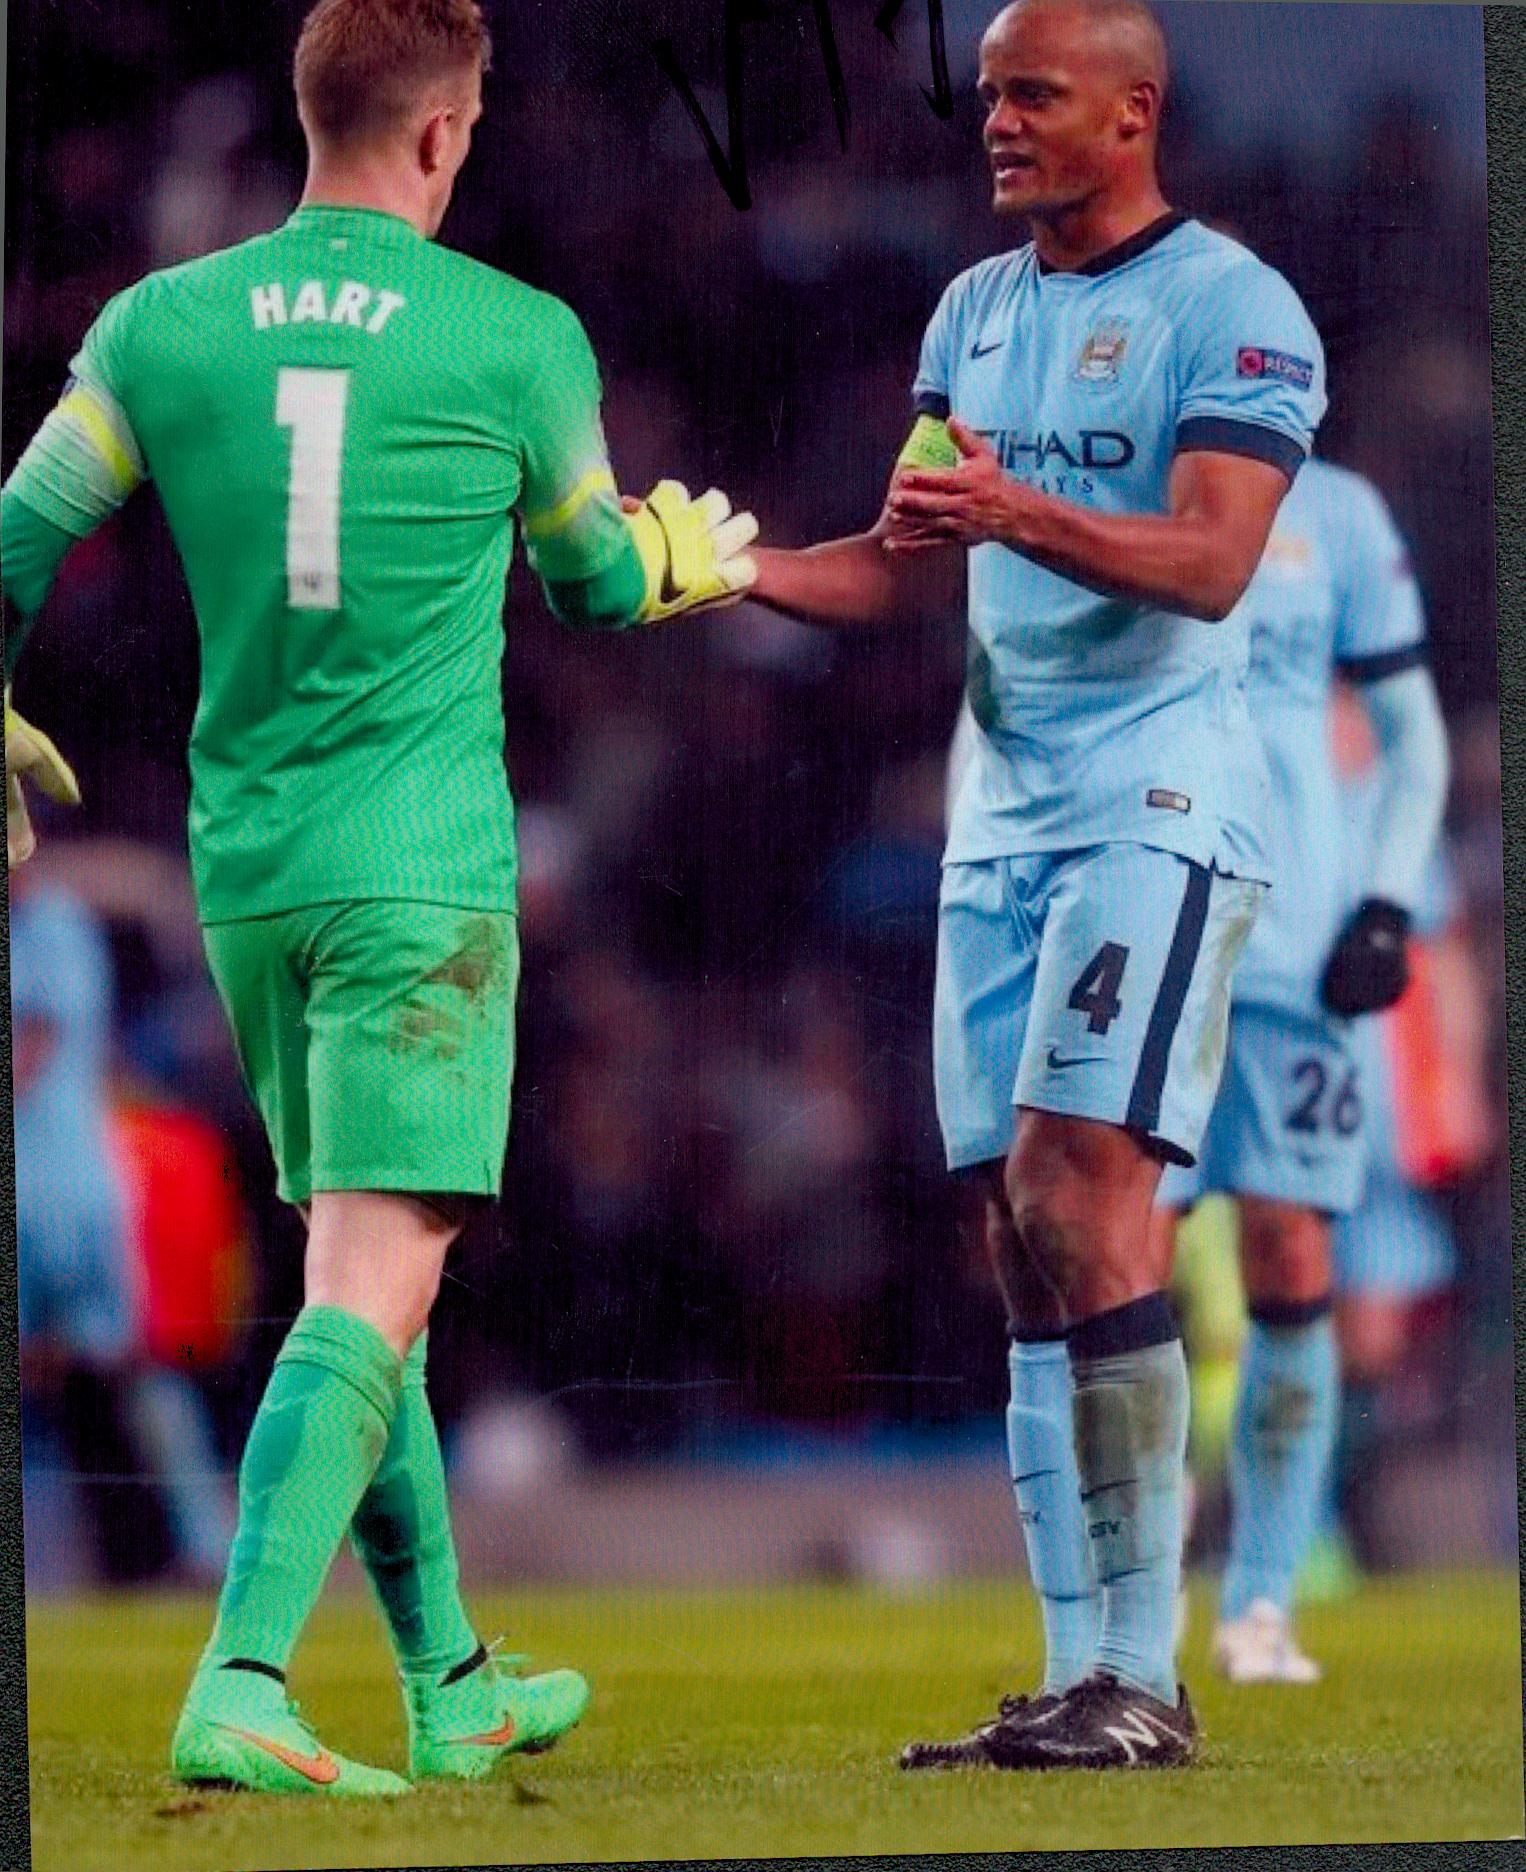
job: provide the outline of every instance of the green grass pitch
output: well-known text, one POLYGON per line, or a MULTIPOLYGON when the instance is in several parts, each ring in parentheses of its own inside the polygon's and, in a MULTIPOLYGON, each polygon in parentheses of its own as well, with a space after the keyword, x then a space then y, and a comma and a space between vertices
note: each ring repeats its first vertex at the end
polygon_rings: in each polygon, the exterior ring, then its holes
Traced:
MULTIPOLYGON (((718 1593, 580 1592, 505 1594, 477 1602, 480 1626, 546 1663, 575 1662, 594 1680, 595 1700, 582 1728, 551 1755, 502 1768, 488 1783, 422 1791, 395 1805, 193 1793, 171 1783, 163 1764, 180 1691, 207 1628, 208 1606, 196 1600, 129 1597, 35 1606, 29 1620, 32 1816, 36 1872, 201 1872, 213 1868, 428 1865, 644 1858, 1483 1838, 1520 1834, 1523 1818, 1517 1582, 1509 1576, 1432 1576, 1368 1585, 1354 1601, 1304 1617, 1300 1629, 1329 1672, 1322 1687, 1228 1690, 1206 1674, 1207 1599, 1196 1602, 1184 1661, 1206 1732, 1205 1760, 1193 1771, 1113 1776, 901 1775, 893 1764, 906 1738, 955 1733, 990 1712, 1000 1691, 1028 1685, 1039 1637, 1031 1600, 1018 1581, 902 1596, 848 1586, 718 1593)), ((331 1745, 401 1768, 402 1717, 379 1624, 367 1601, 329 1598, 299 1652, 292 1688, 331 1745)))

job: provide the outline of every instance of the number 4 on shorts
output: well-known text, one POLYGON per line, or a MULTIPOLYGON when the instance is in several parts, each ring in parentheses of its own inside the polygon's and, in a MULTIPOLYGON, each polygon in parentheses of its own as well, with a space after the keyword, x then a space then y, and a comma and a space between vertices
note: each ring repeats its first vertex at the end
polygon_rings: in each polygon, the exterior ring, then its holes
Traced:
POLYGON ((1103 1035, 1122 1010, 1119 989, 1130 951, 1128 947, 1112 942, 1103 944, 1075 982, 1068 999, 1068 1007, 1088 1016, 1088 1032, 1103 1035))

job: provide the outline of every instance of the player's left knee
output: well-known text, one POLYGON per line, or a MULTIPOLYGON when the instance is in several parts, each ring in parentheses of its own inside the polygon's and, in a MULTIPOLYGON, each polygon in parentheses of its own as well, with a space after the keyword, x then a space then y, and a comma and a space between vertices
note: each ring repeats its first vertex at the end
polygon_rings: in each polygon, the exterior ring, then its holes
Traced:
POLYGON ((1061 1297, 1071 1294, 1078 1278, 1094 1202, 1076 1155, 1045 1137, 1020 1133, 1006 1166, 1006 1194, 1016 1230, 1026 1257, 1038 1273, 1061 1297))
POLYGON ((426 1326, 439 1289, 446 1251, 459 1227, 412 1197, 378 1192, 322 1192, 314 1197, 306 1261, 306 1297, 309 1303, 338 1305, 371 1323, 404 1356, 426 1326))
POLYGON ((1329 1298, 1333 1280, 1330 1224, 1320 1212, 1291 1204, 1248 1198, 1241 1203, 1241 1248, 1246 1291, 1252 1303, 1302 1303, 1329 1298))

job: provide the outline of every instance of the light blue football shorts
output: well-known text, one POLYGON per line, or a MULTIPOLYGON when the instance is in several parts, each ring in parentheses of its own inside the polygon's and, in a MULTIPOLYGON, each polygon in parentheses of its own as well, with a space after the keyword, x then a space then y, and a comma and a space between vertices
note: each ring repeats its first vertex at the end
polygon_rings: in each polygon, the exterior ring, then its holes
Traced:
POLYGON ((937 1102, 948 1164, 954 1171, 1005 1156, 1013 1142, 1015 1106, 1112 1122, 1135 1133, 1168 1162, 1193 1162, 1222 1070, 1229 1017, 1231 976, 1264 894, 1264 885, 1224 875, 1165 850, 1121 842, 1068 851, 945 866, 942 879, 934 1016, 934 1059, 937 1102))
POLYGON ((1369 1177, 1362 1202, 1354 1212, 1336 1219, 1333 1237, 1335 1288, 1339 1294, 1371 1293, 1412 1299, 1450 1287, 1456 1277, 1457 1259, 1454 1236, 1445 1213, 1435 1196, 1404 1181, 1398 1174, 1384 1166, 1369 1177))
POLYGON ((1367 1158, 1367 1129, 1364 1119, 1365 1088, 1352 1042, 1353 1023, 1310 1009, 1302 1012, 1240 1003, 1232 1008, 1228 1048, 1222 1080, 1193 1170, 1170 1169, 1161 1181, 1159 1203, 1184 1209, 1209 1192, 1265 1197, 1339 1215, 1353 1210, 1361 1197, 1367 1158))

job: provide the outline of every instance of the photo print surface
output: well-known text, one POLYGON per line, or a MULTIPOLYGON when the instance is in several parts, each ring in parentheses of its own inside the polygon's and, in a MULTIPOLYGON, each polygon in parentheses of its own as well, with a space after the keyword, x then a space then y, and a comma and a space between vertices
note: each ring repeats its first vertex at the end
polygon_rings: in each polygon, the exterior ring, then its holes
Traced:
POLYGON ((1503 1839, 1523 1830, 1483 14, 1472 7, 1051 0, 780 4, 325 0, 233 16, 154 0, 90 11, 19 0, 8 10, 3 457, 9 952, 31 1844, 39 1871, 438 1864, 1503 1839))

